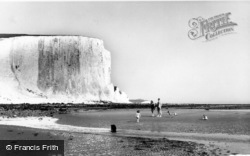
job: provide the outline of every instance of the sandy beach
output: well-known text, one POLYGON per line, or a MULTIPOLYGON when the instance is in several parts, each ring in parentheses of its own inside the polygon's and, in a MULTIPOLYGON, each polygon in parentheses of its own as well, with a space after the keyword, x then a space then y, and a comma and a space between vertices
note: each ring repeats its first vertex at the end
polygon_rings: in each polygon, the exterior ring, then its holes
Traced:
MULTIPOLYGON (((17 139, 22 139, 21 135, 25 135, 24 131, 32 131, 25 133, 31 135, 31 139, 38 139, 38 136, 47 136, 43 138, 61 139, 65 140, 66 147, 65 152, 66 155, 89 155, 93 154, 108 155, 172 155, 200 155, 218 155, 241 154, 250 154, 249 119, 249 111, 216 111, 173 109, 169 111, 175 112, 179 115, 172 117, 168 115, 164 109, 162 118, 152 117, 148 109, 142 109, 142 118, 140 123, 136 123, 134 115, 135 109, 127 109, 125 110, 90 110, 92 111, 81 110, 68 114, 60 114, 53 117, 32 117, 0 118, 1 131, 5 134, 16 133, 17 139), (118 128, 117 133, 110 133, 110 124, 115 124, 118 128), (204 113, 210 118, 207 121, 199 120, 204 113)), ((6 139, 12 139, 16 135, 10 136, 6 139)))

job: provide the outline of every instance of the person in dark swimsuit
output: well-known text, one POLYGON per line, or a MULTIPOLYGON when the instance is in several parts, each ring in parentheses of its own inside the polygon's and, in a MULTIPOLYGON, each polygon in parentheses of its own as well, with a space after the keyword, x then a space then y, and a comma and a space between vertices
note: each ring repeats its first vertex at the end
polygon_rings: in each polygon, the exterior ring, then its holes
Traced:
POLYGON ((151 100, 150 104, 152 105, 150 105, 151 107, 152 116, 154 116, 155 105, 153 101, 151 100))

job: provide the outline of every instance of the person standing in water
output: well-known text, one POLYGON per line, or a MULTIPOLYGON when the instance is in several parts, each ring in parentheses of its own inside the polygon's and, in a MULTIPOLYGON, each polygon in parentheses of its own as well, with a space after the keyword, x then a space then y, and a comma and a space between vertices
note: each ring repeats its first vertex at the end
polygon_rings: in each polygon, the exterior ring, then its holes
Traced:
POLYGON ((137 122, 139 122, 139 121, 141 117, 140 110, 137 110, 136 115, 137 122))
POLYGON ((158 114, 157 117, 162 117, 162 112, 161 107, 162 109, 162 103, 160 102, 160 98, 158 98, 157 107, 158 114))
POLYGON ((153 101, 151 100, 150 104, 152 105, 150 105, 151 107, 152 116, 154 116, 155 105, 153 101))

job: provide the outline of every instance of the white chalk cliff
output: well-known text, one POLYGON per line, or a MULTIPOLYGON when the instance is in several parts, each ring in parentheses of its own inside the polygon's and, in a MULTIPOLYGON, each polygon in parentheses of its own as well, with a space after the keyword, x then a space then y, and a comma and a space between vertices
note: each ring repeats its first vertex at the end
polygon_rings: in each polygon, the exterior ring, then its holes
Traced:
POLYGON ((111 83, 111 53, 104 48, 103 41, 98 39, 78 36, 20 36, 16 37, 4 38, 0 39, 0 103, 77 103, 99 101, 124 102, 128 102, 129 100, 126 94, 122 92, 111 83))

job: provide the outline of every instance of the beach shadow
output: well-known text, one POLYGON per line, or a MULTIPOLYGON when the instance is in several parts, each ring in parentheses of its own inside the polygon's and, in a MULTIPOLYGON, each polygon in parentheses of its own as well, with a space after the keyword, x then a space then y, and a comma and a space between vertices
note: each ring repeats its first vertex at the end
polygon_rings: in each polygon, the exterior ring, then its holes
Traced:
POLYGON ((157 116, 155 115, 156 116, 148 115, 144 115, 141 117, 148 117, 155 118, 157 116))
POLYGON ((203 121, 209 121, 207 120, 201 119, 197 119, 203 121))

